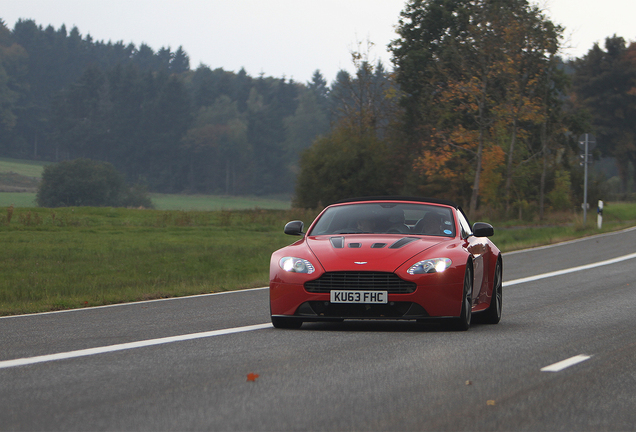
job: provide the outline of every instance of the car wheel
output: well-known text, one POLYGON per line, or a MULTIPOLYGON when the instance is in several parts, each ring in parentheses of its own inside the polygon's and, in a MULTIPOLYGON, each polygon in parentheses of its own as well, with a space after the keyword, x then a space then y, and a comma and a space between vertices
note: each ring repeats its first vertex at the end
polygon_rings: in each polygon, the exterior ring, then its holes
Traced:
POLYGON ((299 329, 302 325, 303 321, 296 318, 280 317, 276 317, 272 316, 271 319, 272 323, 275 328, 288 329, 299 329))
POLYGON ((491 299, 491 303, 487 310, 483 312, 482 316, 483 318, 483 322, 489 324, 496 324, 500 322, 502 311, 502 268, 501 261, 497 261, 494 277, 493 290, 491 299))
POLYGON ((472 315, 472 284, 473 286, 472 268, 467 264, 464 278, 464 282, 461 312, 459 318, 453 318, 453 326, 456 330, 465 331, 470 328, 472 315))

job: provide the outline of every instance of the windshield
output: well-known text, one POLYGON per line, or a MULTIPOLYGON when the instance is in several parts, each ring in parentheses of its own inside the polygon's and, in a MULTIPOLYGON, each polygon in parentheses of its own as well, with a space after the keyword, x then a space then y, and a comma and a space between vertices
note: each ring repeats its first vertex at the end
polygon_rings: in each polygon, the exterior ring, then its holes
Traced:
POLYGON ((349 234, 373 234, 396 233, 420 235, 429 235, 455 237, 455 225, 451 208, 424 204, 381 202, 377 203, 351 204, 332 207, 324 212, 309 234, 313 236, 320 235, 349 234))

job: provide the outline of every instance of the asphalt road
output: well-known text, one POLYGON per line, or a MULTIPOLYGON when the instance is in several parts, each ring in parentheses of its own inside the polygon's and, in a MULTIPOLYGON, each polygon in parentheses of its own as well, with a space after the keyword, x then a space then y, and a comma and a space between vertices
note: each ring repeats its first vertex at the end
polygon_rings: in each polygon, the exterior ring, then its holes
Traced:
POLYGON ((635 253, 636 229, 560 245, 504 255, 504 317, 499 325, 475 325, 467 332, 453 332, 435 324, 423 325, 410 322, 359 322, 304 324, 301 330, 276 330, 270 327, 266 289, 37 315, 0 318, 0 430, 636 430, 636 257, 522 283, 520 279, 623 257, 635 253), (541 370, 569 358, 572 364, 557 371, 541 370))

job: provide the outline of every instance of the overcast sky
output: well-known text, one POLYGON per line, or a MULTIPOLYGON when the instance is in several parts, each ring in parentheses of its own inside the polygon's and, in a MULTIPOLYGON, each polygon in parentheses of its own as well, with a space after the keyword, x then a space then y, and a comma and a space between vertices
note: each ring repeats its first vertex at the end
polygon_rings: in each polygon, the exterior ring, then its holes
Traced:
MULTIPOLYGON (((370 59, 381 60, 390 68, 390 56, 385 46, 396 37, 394 30, 405 0, 0 0, 0 17, 11 30, 18 19, 32 19, 45 27, 50 24, 57 29, 64 23, 69 31, 75 25, 83 36, 89 34, 96 40, 141 44, 146 43, 156 51, 162 47, 170 47, 174 52, 180 45, 189 54, 192 69, 202 63, 208 66, 238 72, 243 66, 248 74, 255 77, 262 73, 268 76, 291 78, 303 82, 309 81, 315 69, 320 69, 328 81, 333 80, 340 69, 352 70, 350 53, 360 42, 371 41, 375 45, 370 52, 370 59)), ((561 53, 566 57, 578 57, 586 53, 596 41, 602 44, 606 37, 616 34, 630 41, 636 40, 636 0, 538 0, 539 4, 553 21, 564 26, 568 48, 561 53)))

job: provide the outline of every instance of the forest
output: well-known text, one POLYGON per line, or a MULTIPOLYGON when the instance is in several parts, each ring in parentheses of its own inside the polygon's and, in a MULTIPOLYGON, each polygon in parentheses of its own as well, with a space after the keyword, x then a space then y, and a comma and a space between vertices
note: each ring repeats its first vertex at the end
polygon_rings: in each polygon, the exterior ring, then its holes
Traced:
POLYGON ((181 48, 174 52, 164 47, 155 52, 150 46, 94 41, 88 36, 82 37, 78 29, 44 27, 31 20, 20 20, 10 31, 3 22, 0 26, 0 89, 2 104, 0 108, 0 156, 51 161, 87 158, 110 162, 132 183, 144 183, 151 191, 228 194, 237 195, 290 194, 293 190, 295 165, 300 151, 311 144, 313 138, 329 129, 326 80, 317 71, 311 83, 306 84, 270 77, 251 78, 242 70, 236 73, 200 66, 192 71, 187 53, 181 48))
POLYGON ((292 195, 295 207, 315 208, 351 196, 401 194, 454 199, 472 213, 542 217, 545 211, 581 208, 583 176, 577 139, 583 133, 594 133, 597 139, 588 200, 633 198, 636 155, 636 46, 615 35, 594 46, 581 58, 564 60, 559 55, 564 29, 547 19, 539 7, 524 0, 409 0, 404 7, 391 46, 392 66, 371 62, 368 48, 351 52, 355 74, 341 70, 329 85, 318 69, 308 83, 265 76, 251 77, 243 70, 236 73, 202 65, 192 68, 184 47, 154 49, 149 46, 97 41, 75 28, 44 26, 31 20, 19 20, 12 28, 0 21, 0 156, 56 162, 81 158, 110 162, 132 184, 141 184, 154 192, 241 195, 292 195))

